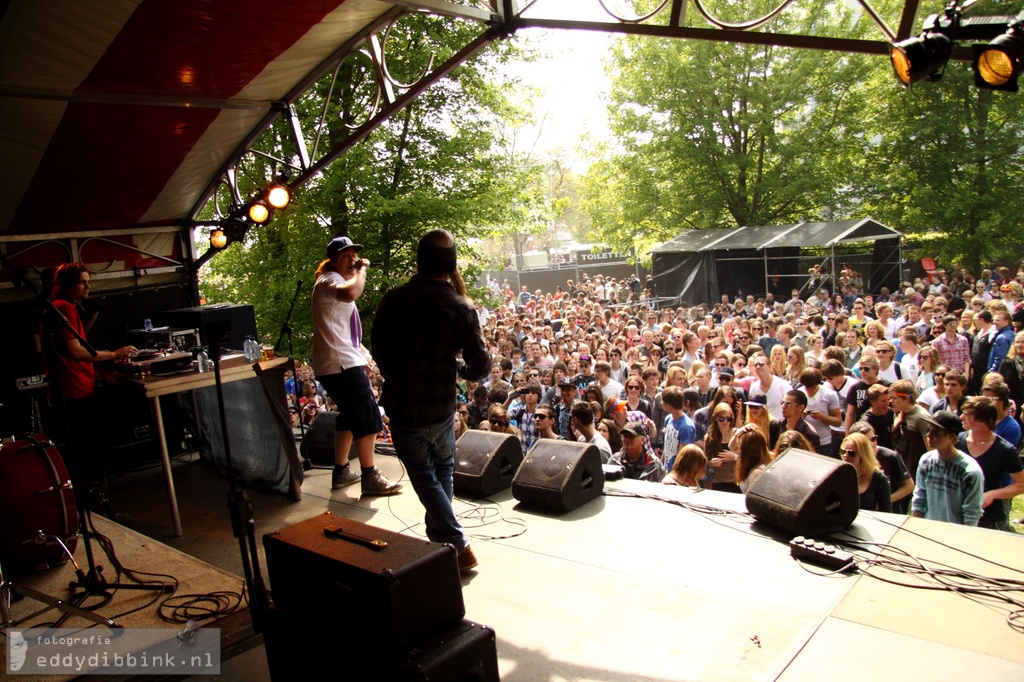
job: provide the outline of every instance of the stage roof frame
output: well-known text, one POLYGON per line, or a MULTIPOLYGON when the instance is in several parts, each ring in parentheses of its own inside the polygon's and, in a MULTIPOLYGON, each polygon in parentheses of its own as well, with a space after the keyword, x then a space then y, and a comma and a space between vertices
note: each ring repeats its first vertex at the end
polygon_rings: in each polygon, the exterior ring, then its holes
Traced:
MULTIPOLYGON (((700 0, 665 0, 649 17, 607 17, 606 22, 554 17, 557 0, 262 0, 9 0, 0 11, 0 167, 0 251, 10 253, 14 243, 28 265, 37 251, 30 239, 62 241, 61 249, 77 254, 76 240, 98 233, 155 229, 177 231, 180 245, 165 249, 124 238, 128 249, 156 249, 157 257, 176 261, 194 282, 198 263, 192 238, 198 216, 214 195, 230 197, 219 216, 230 217, 254 198, 243 179, 246 161, 264 152, 252 149, 264 131, 281 118, 288 121, 296 154, 280 162, 293 167, 292 184, 303 184, 427 88, 490 43, 526 29, 585 30, 668 38, 740 42, 886 56, 891 42, 913 35, 919 23, 920 0, 906 0, 886 21, 867 0, 855 0, 872 22, 872 34, 861 40, 772 32, 773 17, 798 6, 798 0, 780 0, 777 11, 741 26, 718 24, 700 0), (366 120, 342 140, 316 146, 316 120, 301 120, 294 105, 310 87, 355 54, 372 62, 379 96, 366 120), (390 27, 411 13, 427 13, 477 25, 480 31, 448 60, 431 66, 415 83, 399 84, 385 77, 383 42, 390 27)), ((147 263, 114 254, 115 268, 136 280, 147 273, 147 263)), ((959 48, 953 59, 971 58, 967 48, 959 48)))
POLYGON ((903 237, 902 233, 870 218, 828 222, 804 222, 782 225, 696 230, 688 230, 649 252, 654 253, 696 253, 745 249, 761 251, 773 248, 797 247, 802 248, 831 248, 836 245, 903 237))

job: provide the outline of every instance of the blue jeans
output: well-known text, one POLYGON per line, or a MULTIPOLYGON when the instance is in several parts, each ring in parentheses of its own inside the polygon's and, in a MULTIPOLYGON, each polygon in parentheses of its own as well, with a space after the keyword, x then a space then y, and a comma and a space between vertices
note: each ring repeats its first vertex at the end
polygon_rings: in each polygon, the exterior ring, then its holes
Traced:
POLYGON ((412 485, 426 511, 425 520, 427 537, 434 542, 451 544, 461 553, 469 544, 455 515, 452 504, 455 443, 454 430, 454 414, 438 424, 413 428, 400 426, 392 422, 391 431, 396 453, 406 468, 412 485))

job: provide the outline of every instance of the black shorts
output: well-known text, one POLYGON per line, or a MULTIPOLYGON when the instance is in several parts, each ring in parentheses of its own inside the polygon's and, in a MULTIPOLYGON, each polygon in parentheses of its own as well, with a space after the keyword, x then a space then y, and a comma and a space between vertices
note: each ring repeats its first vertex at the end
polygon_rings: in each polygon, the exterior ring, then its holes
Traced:
POLYGON ((336 431, 351 431, 355 439, 380 432, 384 427, 376 400, 373 395, 365 367, 361 366, 343 370, 337 374, 316 377, 337 406, 338 412, 336 423, 336 431))

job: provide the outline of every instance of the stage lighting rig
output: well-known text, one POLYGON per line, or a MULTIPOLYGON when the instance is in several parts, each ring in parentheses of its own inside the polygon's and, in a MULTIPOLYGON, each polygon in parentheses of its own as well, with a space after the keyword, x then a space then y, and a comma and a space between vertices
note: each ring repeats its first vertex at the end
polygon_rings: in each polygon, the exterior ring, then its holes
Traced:
POLYGON ((1011 89, 1009 84, 1012 80, 1014 90, 1020 63, 1021 47, 1024 42, 1019 26, 1024 13, 1020 17, 1004 16, 986 16, 965 18, 963 14, 965 5, 955 2, 948 5, 942 14, 934 14, 925 19, 921 33, 917 36, 894 43, 890 53, 893 69, 900 83, 907 87, 920 80, 938 81, 942 76, 947 62, 953 56, 959 41, 992 40, 987 50, 974 46, 976 82, 980 87, 1011 89))
POLYGON ((290 204, 291 198, 291 189, 285 184, 283 179, 278 179, 268 187, 266 194, 266 200, 269 205, 275 209, 280 210, 284 209, 290 204))
POLYGON ((240 218, 233 217, 226 220, 218 227, 211 231, 210 238, 210 243, 211 247, 219 251, 225 248, 232 243, 240 241, 243 239, 248 229, 248 224, 240 218))
POLYGON ((1014 92, 1018 90, 1017 80, 1022 70, 1022 59, 1024 53, 1024 15, 1018 17, 1008 25, 1006 32, 994 39, 986 45, 973 45, 975 85, 980 88, 1014 92))
POLYGON ((265 223, 270 217, 270 210, 265 199, 260 198, 251 203, 248 210, 249 219, 254 223, 261 224, 265 223))
POLYGON ((255 224, 263 224, 270 220, 275 210, 282 210, 289 206, 291 201, 291 188, 286 184, 286 180, 283 176, 279 176, 266 188, 259 193, 257 197, 248 206, 247 213, 249 220, 255 224))

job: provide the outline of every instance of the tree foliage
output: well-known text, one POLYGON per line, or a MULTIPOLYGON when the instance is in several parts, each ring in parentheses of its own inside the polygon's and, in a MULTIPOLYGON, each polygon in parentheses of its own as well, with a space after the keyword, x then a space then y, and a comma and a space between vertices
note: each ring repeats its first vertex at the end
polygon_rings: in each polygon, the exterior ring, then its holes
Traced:
MULTIPOLYGON (((848 55, 765 46, 628 37, 620 42, 609 63, 612 85, 610 115, 617 146, 588 173, 585 192, 593 220, 605 241, 621 246, 659 243, 686 229, 775 224, 815 218, 836 204, 845 181, 841 160, 857 148, 860 103, 852 93, 867 69, 865 59, 848 55)), ((772 25, 776 31, 823 30, 834 17, 820 9, 772 25)), ((756 14, 755 6, 768 3, 749 3, 749 14, 756 14)))
MULTIPOLYGON (((361 254, 378 265, 369 271, 367 287, 359 303, 367 329, 380 298, 388 288, 405 280, 414 268, 416 243, 423 232, 440 227, 451 231, 460 240, 460 262, 473 270, 474 256, 466 241, 509 219, 518 191, 519 173, 495 143, 493 119, 520 115, 507 92, 491 78, 491 65, 515 54, 514 46, 498 42, 453 71, 396 114, 303 187, 288 210, 212 260, 201 276, 201 291, 208 301, 254 302, 263 340, 275 339, 300 279, 304 282, 292 316, 296 355, 309 358, 312 331, 309 298, 315 270, 330 238, 345 233, 365 247, 361 254)), ((387 51, 391 73, 400 81, 412 81, 434 51, 439 64, 480 32, 480 27, 416 14, 407 18, 388 34, 387 51)), ((329 115, 320 131, 321 144, 338 142, 352 126, 360 124, 370 95, 368 63, 355 56, 344 64, 333 86, 329 74, 296 105, 303 120, 314 121, 326 103, 329 115)), ((293 154, 283 120, 261 138, 261 150, 274 158, 293 154)), ((253 172, 268 180, 278 169, 269 164, 253 172)))
MULTIPOLYGON (((858 192, 864 199, 860 210, 907 233, 940 232, 944 238, 927 242, 938 251, 916 255, 936 256, 945 264, 958 262, 977 273, 983 266, 1002 259, 1016 260, 1021 252, 1021 217, 1024 213, 1024 104, 1021 94, 983 90, 974 86, 971 63, 949 62, 940 81, 917 83, 909 91, 895 86, 890 72, 875 73, 864 86, 870 104, 866 119, 869 143, 860 165, 858 192)), ((993 3, 985 8, 985 14, 1017 12, 1024 3, 993 3)))

